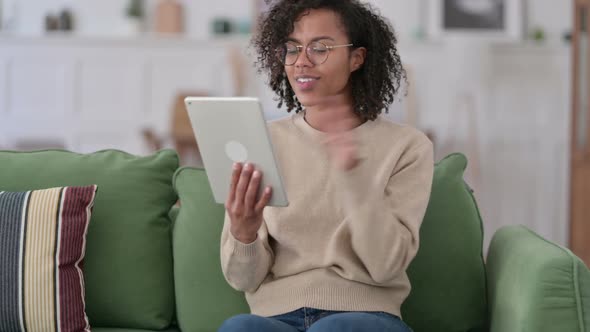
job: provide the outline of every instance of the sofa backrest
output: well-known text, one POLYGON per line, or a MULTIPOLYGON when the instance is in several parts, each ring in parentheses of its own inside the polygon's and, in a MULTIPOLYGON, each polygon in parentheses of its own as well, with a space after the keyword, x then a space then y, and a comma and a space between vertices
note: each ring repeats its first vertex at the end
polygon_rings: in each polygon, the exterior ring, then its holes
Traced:
POLYGON ((86 255, 84 266, 86 308, 92 327, 113 327, 129 329, 161 330, 171 325, 174 312, 174 290, 172 264, 171 228, 168 212, 177 200, 172 184, 172 175, 178 167, 178 157, 174 151, 168 150, 146 157, 137 157, 120 151, 110 150, 85 155, 58 150, 31 152, 0 151, 0 191, 19 191, 64 186, 79 186, 97 184, 98 189, 87 236, 86 255))
POLYGON ((483 229, 479 211, 472 192, 462 178, 467 165, 467 160, 463 154, 451 154, 436 164, 431 196, 420 232, 420 248, 416 257, 409 267, 408 273, 412 286, 411 294, 402 307, 402 316, 416 332, 438 331, 443 332, 466 331, 487 331, 488 324, 487 319, 486 278, 483 254, 483 229))
POLYGON ((243 294, 232 289, 227 283, 221 271, 219 245, 224 218, 224 209, 222 205, 215 203, 211 191, 205 171, 201 169, 189 168, 180 168, 174 176, 174 186, 178 194, 181 206, 180 210, 172 210, 171 215, 176 216, 173 233, 174 276, 176 296, 176 317, 179 328, 183 331, 216 331, 225 319, 240 313, 248 313, 249 309, 243 294))

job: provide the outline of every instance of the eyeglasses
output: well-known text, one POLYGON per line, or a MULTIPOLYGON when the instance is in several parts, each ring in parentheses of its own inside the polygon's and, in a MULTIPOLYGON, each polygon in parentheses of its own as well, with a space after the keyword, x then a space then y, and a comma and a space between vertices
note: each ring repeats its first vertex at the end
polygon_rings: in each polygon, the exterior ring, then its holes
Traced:
MULTIPOLYGON (((327 61, 329 53, 333 48, 350 47, 354 44, 335 45, 329 46, 321 42, 316 41, 308 44, 305 48, 307 57, 312 64, 317 65, 323 64, 327 61)), ((288 42, 283 45, 276 48, 276 55, 280 62, 286 66, 291 66, 296 63, 304 46, 296 44, 292 42, 288 42)))

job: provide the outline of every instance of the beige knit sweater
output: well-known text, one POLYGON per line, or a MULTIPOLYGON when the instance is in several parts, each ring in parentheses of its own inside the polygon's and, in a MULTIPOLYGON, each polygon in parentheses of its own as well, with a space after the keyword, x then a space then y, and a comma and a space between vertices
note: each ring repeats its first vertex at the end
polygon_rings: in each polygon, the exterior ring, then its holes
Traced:
POLYGON ((221 241, 221 259, 223 272, 229 284, 235 289, 244 291, 253 314, 269 316, 285 313, 304 307, 342 311, 383 311, 399 316, 401 305, 411 291, 406 269, 418 250, 419 230, 430 195, 433 173, 433 155, 432 144, 425 135, 413 128, 396 124, 383 118, 367 122, 353 130, 360 144, 360 154, 363 160, 356 168, 348 172, 342 172, 331 166, 326 152, 321 142, 325 134, 308 125, 301 112, 299 114, 269 123, 269 130, 281 169, 290 205, 285 208, 267 207, 264 212, 264 221, 256 241, 250 244, 244 244, 235 239, 229 231, 229 219, 226 215, 221 241))

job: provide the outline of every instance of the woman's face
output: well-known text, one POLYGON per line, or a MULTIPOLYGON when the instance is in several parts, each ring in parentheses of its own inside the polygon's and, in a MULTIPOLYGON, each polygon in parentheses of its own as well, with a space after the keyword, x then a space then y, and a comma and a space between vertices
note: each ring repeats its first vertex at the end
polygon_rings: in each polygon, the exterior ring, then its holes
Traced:
POLYGON ((329 47, 349 44, 350 42, 338 14, 330 10, 324 9, 310 10, 295 22, 293 31, 289 36, 288 40, 293 44, 303 46, 295 63, 290 66, 284 66, 290 84, 301 104, 306 107, 310 107, 329 104, 343 98, 349 98, 351 93, 349 79, 352 72, 361 67, 366 52, 364 48, 355 49, 351 47, 339 47, 328 50, 327 60, 323 63, 313 63, 306 55, 305 47, 311 43, 318 41, 329 47))

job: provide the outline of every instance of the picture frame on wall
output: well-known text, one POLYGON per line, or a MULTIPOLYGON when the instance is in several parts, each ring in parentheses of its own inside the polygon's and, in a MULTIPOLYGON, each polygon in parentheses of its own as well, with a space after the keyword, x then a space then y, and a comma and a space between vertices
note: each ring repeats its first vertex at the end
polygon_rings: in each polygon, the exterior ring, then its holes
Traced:
POLYGON ((478 37, 503 41, 517 41, 522 39, 523 31, 523 4, 522 0, 429 0, 429 20, 428 28, 429 36, 434 39, 443 39, 447 37, 465 36, 472 37, 478 37))

